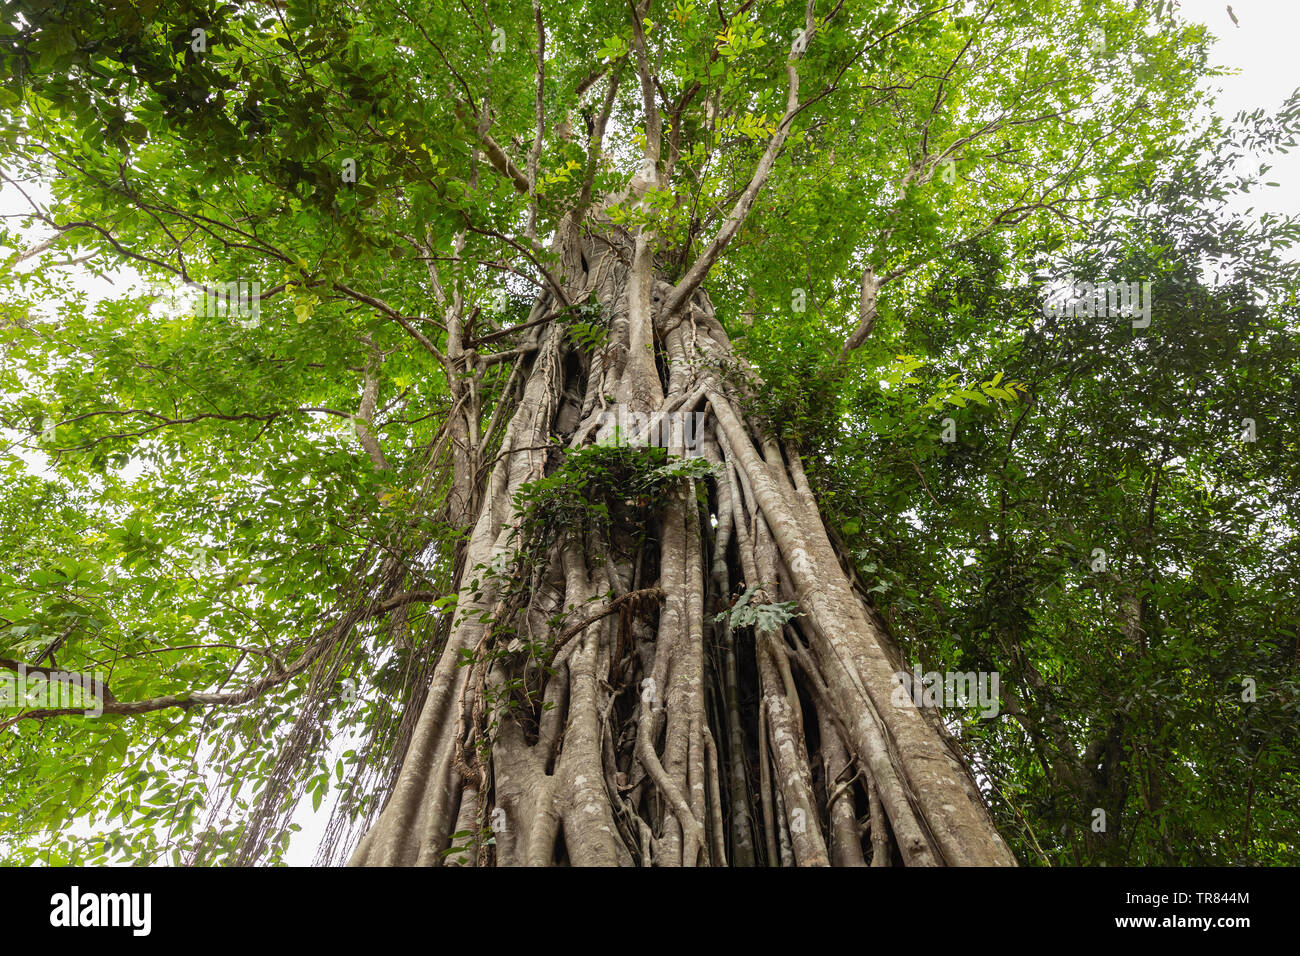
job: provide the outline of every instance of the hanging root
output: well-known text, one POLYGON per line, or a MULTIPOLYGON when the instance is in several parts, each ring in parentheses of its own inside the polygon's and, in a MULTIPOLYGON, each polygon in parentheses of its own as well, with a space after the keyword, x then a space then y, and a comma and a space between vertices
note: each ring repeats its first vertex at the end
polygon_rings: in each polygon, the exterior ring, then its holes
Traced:
POLYGON ((851 584, 825 529, 797 455, 745 420, 736 388, 717 371, 738 364, 703 292, 670 317, 658 312, 665 286, 648 280, 642 248, 611 231, 583 247, 583 269, 564 288, 569 301, 601 303, 608 340, 574 344, 557 322, 536 326, 521 393, 504 433, 465 552, 458 603, 401 771, 380 819, 353 853, 352 864, 481 865, 865 865, 1014 864, 965 769, 919 710, 892 701, 898 650, 851 584), (611 395, 632 412, 704 415, 688 461, 637 447, 592 448, 611 395))

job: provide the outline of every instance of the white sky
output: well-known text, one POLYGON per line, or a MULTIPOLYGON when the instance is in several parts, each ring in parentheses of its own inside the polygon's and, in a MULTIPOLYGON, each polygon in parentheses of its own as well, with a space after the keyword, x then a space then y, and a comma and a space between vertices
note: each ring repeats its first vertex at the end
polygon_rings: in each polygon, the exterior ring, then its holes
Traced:
MULTIPOLYGON (((1221 91, 1216 111, 1230 117, 1239 111, 1261 108, 1273 113, 1300 82, 1296 42, 1300 35, 1300 0, 1236 0, 1230 6, 1239 23, 1233 23, 1224 0, 1180 0, 1184 17, 1206 23, 1218 38, 1211 61, 1238 73, 1211 81, 1221 91)), ((1274 159, 1274 167, 1267 178, 1280 184, 1277 188, 1262 187, 1255 194, 1234 201, 1232 207, 1240 212, 1254 206, 1255 214, 1267 211, 1283 214, 1300 213, 1300 151, 1274 159)), ((286 857, 290 864, 309 865, 324 829, 332 799, 326 798, 319 812, 312 813, 309 799, 305 799, 293 819, 304 827, 294 838, 286 857)), ((28 208, 21 196, 7 183, 0 187, 0 214, 19 214, 28 208)), ((101 281, 84 274, 76 284, 96 298, 119 291, 101 281)), ((45 190, 26 188, 38 201, 48 195, 45 190)), ((32 243, 46 236, 45 230, 33 230, 32 243)))
MULTIPOLYGON (((1273 113, 1300 83, 1300 59, 1295 48, 1300 34, 1300 0, 1237 0, 1230 4, 1220 0, 1180 0, 1184 18, 1205 23, 1217 38, 1210 62, 1239 71, 1237 75, 1216 78, 1209 82, 1221 90, 1215 112, 1230 117, 1239 111, 1260 108, 1273 113), (1238 22, 1235 26, 1228 12, 1230 7, 1238 22)), ((1300 214, 1300 151, 1274 157, 1274 167, 1266 178, 1279 184, 1277 188, 1263 187, 1248 198, 1232 202, 1232 208, 1241 211, 1253 206, 1256 213, 1269 211, 1281 214, 1300 214)))

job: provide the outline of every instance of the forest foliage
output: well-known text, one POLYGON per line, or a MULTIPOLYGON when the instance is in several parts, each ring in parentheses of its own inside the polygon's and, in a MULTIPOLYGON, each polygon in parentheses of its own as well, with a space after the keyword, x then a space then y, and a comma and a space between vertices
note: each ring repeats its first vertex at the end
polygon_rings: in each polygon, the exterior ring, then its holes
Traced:
MULTIPOLYGON (((0 228, 0 659, 106 673, 118 702, 267 686, 240 707, 180 704, 142 714, 30 719, 0 711, 0 856, 14 863, 228 863, 259 800, 281 817, 258 862, 280 862, 307 806, 333 808, 326 858, 377 811, 393 772, 385 757, 420 691, 460 574, 453 556, 467 529, 439 518, 449 487, 436 461, 453 401, 437 316, 445 293, 473 304, 470 334, 487 353, 526 318, 553 265, 539 242, 578 198, 590 162, 597 196, 617 195, 639 164, 641 95, 629 73, 614 102, 603 154, 585 151, 604 74, 625 69, 637 40, 624 2, 545 3, 545 143, 535 160, 534 210, 511 177, 528 174, 538 89, 535 11, 523 3, 374 0, 353 3, 51 2, 0 2, 0 144, 6 185, 32 202, 0 228), (363 620, 323 665, 293 670, 316 635, 354 608, 386 554, 403 554, 413 601, 394 628, 363 620), (261 310, 243 321, 179 306, 158 290, 257 281, 261 310), (288 780, 280 771, 291 730, 309 725, 310 759, 288 780), (489 90, 503 175, 476 130, 479 101, 489 90), (78 275, 117 280, 113 295, 91 302, 78 275), (455 279, 431 288, 430 265, 455 279)), ((1268 185, 1268 156, 1296 144, 1300 99, 1273 115, 1213 116, 1211 37, 1168 3, 1076 0, 927 3, 814 3, 823 25, 798 66, 807 99, 755 208, 705 284, 745 363, 722 371, 748 395, 747 412, 799 446, 822 512, 908 660, 926 671, 998 671, 1005 697, 996 719, 958 710, 947 715, 1006 839, 1022 864, 1295 864, 1300 836, 1300 446, 1300 322, 1293 218, 1231 213, 1230 200, 1268 185), (1048 293, 1073 280, 1152 283, 1152 321, 1044 314, 1048 293), (871 336, 852 350, 864 268, 882 280, 871 336)), ((803 4, 656 2, 640 23, 655 66, 676 172, 645 205, 610 203, 612 222, 654 224, 664 274, 680 278, 722 221, 783 115, 788 38, 802 25, 803 4)), ((535 541, 582 521, 627 522, 684 467, 596 448, 528 487, 535 541)), ((601 347, 600 311, 575 302, 558 319, 585 348, 601 347)), ((508 359, 481 370, 486 415, 512 386, 508 359)), ((797 611, 739 599, 732 623, 797 611)))

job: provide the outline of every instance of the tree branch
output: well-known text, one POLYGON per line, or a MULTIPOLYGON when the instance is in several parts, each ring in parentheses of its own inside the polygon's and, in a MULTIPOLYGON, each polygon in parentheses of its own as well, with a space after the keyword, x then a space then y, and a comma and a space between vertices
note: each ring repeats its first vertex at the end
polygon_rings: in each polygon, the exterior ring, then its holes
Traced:
MULTIPOLYGON (((217 693, 188 692, 161 696, 134 701, 119 701, 104 687, 103 714, 135 716, 166 709, 217 706, 238 706, 250 702, 302 672, 323 654, 333 642, 347 633, 360 622, 386 614, 399 607, 412 603, 433 601, 444 595, 433 591, 415 591, 402 594, 364 608, 355 608, 312 645, 288 668, 280 668, 236 691, 217 693)), ((85 708, 47 708, 26 711, 0 723, 0 733, 22 720, 62 716, 85 715, 85 708)), ((0 658, 0 666, 17 671, 21 663, 0 658)), ((44 668, 27 668, 28 673, 49 670, 44 668)))
POLYGON ((702 283, 716 261, 744 223, 771 171, 788 135, 793 119, 799 111, 798 95, 799 81, 797 66, 816 32, 813 0, 809 0, 806 7, 804 30, 793 40, 786 65, 788 85, 785 112, 747 186, 717 234, 670 293, 662 306, 663 319, 671 319, 680 309, 702 283))

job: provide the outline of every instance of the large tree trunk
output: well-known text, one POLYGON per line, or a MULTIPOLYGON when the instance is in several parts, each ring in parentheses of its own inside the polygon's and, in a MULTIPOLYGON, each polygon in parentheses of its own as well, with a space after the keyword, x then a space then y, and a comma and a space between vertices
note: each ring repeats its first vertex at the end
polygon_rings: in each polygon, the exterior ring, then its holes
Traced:
MULTIPOLYGON (((520 389, 507 389, 508 419, 485 488, 473 487, 476 463, 456 461, 457 498, 477 514, 460 562, 459 604, 389 801, 352 856, 352 865, 766 865, 1014 864, 967 771, 946 744, 942 725, 914 707, 894 704, 894 674, 903 668, 897 648, 852 584, 823 524, 796 453, 742 415, 730 341, 702 290, 671 315, 660 307, 672 287, 658 277, 647 235, 634 238, 605 221, 589 221, 581 231, 569 220, 557 233, 558 281, 569 303, 599 302, 607 341, 581 345, 558 318, 529 328, 520 389), (590 444, 613 401, 634 412, 705 413, 697 450, 714 468, 689 472, 646 508, 629 487, 605 503, 619 518, 607 523, 577 521, 555 532, 541 551, 523 547, 532 499, 516 499, 522 488, 556 472, 568 450, 590 444), (800 614, 767 630, 732 626, 722 611, 748 586, 753 604, 797 601, 800 614)), ((529 320, 561 312, 554 291, 540 297, 529 320)))

